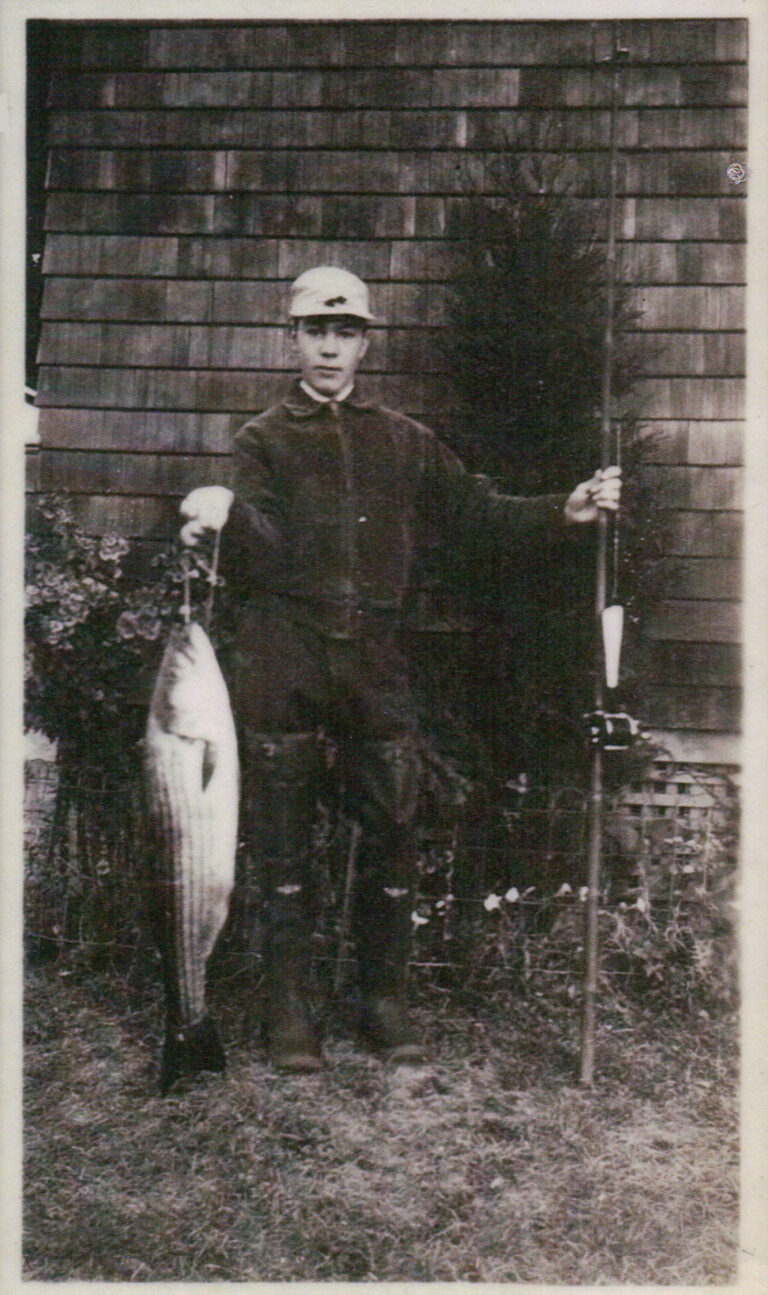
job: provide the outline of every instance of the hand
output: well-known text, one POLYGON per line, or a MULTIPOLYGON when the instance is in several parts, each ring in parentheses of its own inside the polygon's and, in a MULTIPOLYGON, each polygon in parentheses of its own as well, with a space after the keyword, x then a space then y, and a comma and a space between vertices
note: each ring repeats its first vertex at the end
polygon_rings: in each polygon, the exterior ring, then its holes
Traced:
POLYGON ((204 530, 220 531, 227 521, 234 496, 232 491, 223 486, 206 486, 193 489, 180 504, 180 512, 182 516, 189 519, 181 531, 181 539, 184 544, 194 546, 204 530))
POLYGON ((621 467, 609 466, 596 472, 590 480, 580 483, 569 496, 565 506, 565 514, 567 521, 575 523, 587 523, 596 521, 601 510, 616 512, 619 506, 621 493, 621 467))

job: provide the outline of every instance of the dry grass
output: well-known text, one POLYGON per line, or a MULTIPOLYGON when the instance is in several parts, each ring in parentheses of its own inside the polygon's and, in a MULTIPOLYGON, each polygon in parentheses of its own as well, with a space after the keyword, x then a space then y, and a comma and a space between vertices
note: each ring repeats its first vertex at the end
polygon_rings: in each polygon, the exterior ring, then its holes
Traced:
POLYGON ((713 1021, 661 1026, 648 1018, 604 1020, 599 1034, 599 1081, 591 1092, 574 1084, 578 1023, 544 1018, 524 1003, 482 1013, 425 1000, 418 1009, 434 1048, 434 1063, 414 1068, 384 1066, 335 1034, 328 1043, 329 1067, 323 1078, 285 1077, 268 1067, 235 1008, 225 1012, 231 1064, 225 1077, 206 1077, 164 1100, 155 1095, 160 1004, 107 979, 76 982, 48 969, 31 974, 26 994, 27 1038, 25 1277, 31 1280, 336 1280, 679 1284, 725 1283, 734 1278, 737 1200, 735 1060, 729 1029, 713 1021))

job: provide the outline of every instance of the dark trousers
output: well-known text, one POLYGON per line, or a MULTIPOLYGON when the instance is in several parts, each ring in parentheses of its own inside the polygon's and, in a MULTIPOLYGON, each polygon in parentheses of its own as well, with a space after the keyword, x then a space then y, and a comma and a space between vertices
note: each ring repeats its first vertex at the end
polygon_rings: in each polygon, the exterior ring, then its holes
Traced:
POLYGON ((308 927, 308 904, 312 889, 312 838, 318 793, 328 776, 323 764, 329 738, 337 754, 336 767, 345 790, 345 812, 360 825, 353 923, 363 991, 376 993, 382 983, 399 985, 404 977, 408 954, 415 864, 412 831, 418 791, 418 767, 414 716, 406 666, 397 643, 397 621, 392 613, 361 615, 355 610, 304 605, 287 599, 267 598, 245 612, 235 645, 231 684, 233 708, 243 735, 242 834, 262 873, 267 899, 267 956, 285 966, 308 927))

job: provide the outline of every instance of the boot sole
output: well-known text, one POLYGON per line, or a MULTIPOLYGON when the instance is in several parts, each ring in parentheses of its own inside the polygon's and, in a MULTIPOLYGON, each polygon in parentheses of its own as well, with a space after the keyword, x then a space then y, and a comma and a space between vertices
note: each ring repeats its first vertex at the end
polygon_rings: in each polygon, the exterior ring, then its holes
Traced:
POLYGON ((423 1064, 429 1061, 429 1055, 425 1050, 417 1045, 410 1045, 406 1044, 390 1049, 382 1050, 383 1059, 393 1063, 408 1064, 423 1064))
POLYGON ((311 1053, 289 1053, 283 1054, 279 1053, 270 1053, 270 1061, 277 1068, 286 1072, 299 1073, 317 1073, 325 1069, 325 1063, 323 1058, 311 1053))
POLYGON ((380 1060, 401 1063, 424 1063, 429 1061, 429 1054, 423 1045, 410 1041, 406 1041, 399 1043, 390 1043, 377 1037, 363 1028, 359 1032, 360 1040, 367 1050, 377 1056, 380 1060))

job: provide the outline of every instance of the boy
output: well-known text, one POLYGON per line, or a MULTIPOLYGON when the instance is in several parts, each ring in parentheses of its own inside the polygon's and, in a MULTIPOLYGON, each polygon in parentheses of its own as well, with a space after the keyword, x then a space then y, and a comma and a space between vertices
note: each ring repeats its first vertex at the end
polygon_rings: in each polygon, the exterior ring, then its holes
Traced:
POLYGON ((569 494, 523 499, 499 494, 485 478, 469 476, 456 456, 425 427, 359 396, 354 377, 368 347, 367 326, 372 320, 367 287, 357 276, 335 267, 317 267, 298 277, 291 290, 291 330, 301 375, 283 401, 247 423, 235 437, 233 488, 201 486, 183 500, 183 541, 194 544, 203 529, 222 530, 222 558, 244 599, 235 647, 231 703, 244 740, 243 832, 263 864, 266 891, 267 1039, 274 1064, 293 1071, 317 1071, 323 1064, 320 1042, 306 998, 309 943, 312 824, 321 769, 318 732, 330 734, 339 750, 349 812, 361 829, 352 927, 358 954, 362 1034, 377 1051, 396 1061, 421 1061, 425 1052, 408 1019, 405 997, 415 866, 412 831, 417 795, 416 726, 405 661, 398 647, 398 620, 416 550, 426 526, 439 529, 449 544, 483 544, 491 561, 514 545, 560 536, 567 525, 596 521, 600 510, 616 510, 620 494, 620 470, 611 466, 569 494))

